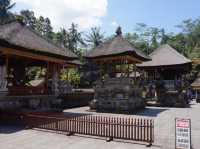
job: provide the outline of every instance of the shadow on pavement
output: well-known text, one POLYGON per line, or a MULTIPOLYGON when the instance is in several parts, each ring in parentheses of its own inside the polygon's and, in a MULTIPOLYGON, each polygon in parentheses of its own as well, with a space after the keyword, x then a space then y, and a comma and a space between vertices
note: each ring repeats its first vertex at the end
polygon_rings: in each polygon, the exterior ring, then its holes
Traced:
POLYGON ((152 117, 156 117, 161 113, 169 109, 165 108, 160 109, 162 108, 160 108, 148 107, 143 110, 138 111, 136 114, 136 115, 143 116, 152 117))
POLYGON ((68 118, 80 117, 85 116, 91 115, 92 114, 86 113, 79 113, 67 112, 63 112, 64 116, 68 118))
POLYGON ((15 133, 19 131, 21 131, 25 128, 21 126, 16 126, 12 125, 14 126, 8 125, 0 125, 0 134, 8 134, 15 133))

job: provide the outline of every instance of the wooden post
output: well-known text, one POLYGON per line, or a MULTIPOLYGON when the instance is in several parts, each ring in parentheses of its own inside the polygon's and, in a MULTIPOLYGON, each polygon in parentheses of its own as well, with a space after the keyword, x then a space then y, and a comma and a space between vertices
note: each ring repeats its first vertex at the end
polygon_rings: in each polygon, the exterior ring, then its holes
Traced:
POLYGON ((67 75, 67 82, 69 82, 69 69, 66 69, 67 73, 66 71, 67 75))
POLYGON ((137 81, 136 76, 136 65, 135 64, 133 65, 134 69, 133 67, 134 73, 134 83, 136 83, 136 79, 137 81))
POLYGON ((49 89, 48 91, 49 87, 48 89, 49 84, 48 80, 49 76, 49 70, 50 72, 49 67, 49 62, 47 62, 46 69, 45 83, 45 87, 46 89, 45 90, 47 91, 45 91, 48 95, 49 93, 49 89))
POLYGON ((6 87, 8 88, 8 84, 10 83, 9 80, 9 57, 10 56, 6 55, 6 77, 7 83, 6 87))
POLYGON ((128 65, 128 77, 130 77, 130 75, 129 64, 128 65))
POLYGON ((102 81, 103 77, 102 79, 103 75, 103 71, 102 64, 100 61, 100 78, 102 81))
POLYGON ((120 58, 120 62, 119 65, 121 66, 119 66, 120 78, 122 77, 122 60, 120 58))

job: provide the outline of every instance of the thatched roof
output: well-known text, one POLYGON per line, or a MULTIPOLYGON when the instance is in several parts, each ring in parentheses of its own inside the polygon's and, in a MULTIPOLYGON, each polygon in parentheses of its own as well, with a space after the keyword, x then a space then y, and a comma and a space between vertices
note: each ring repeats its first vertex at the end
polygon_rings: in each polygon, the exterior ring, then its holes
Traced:
POLYGON ((194 89, 200 89, 200 72, 197 76, 196 80, 191 84, 191 87, 194 89))
POLYGON ((152 53, 148 56, 150 56, 152 60, 147 62, 143 62, 142 64, 138 64, 139 67, 151 67, 164 66, 179 65, 184 64, 191 63, 191 60, 190 60, 184 56, 182 55, 170 46, 166 44, 161 46, 152 53))
POLYGON ((150 58, 140 51, 135 48, 134 47, 134 46, 125 39, 121 36, 123 35, 117 35, 117 36, 110 40, 102 44, 96 48, 92 50, 91 50, 87 53, 85 57, 89 59, 93 59, 107 57, 111 57, 121 55, 128 55, 136 58, 142 61, 146 61, 151 59, 150 58))
POLYGON ((17 47, 20 49, 26 50, 28 52, 36 52, 41 54, 45 54, 66 59, 76 59, 77 57, 74 53, 69 50, 65 48, 60 47, 54 44, 50 41, 44 38, 30 28, 18 22, 11 22, 11 23, 0 25, 0 44, 4 44, 8 46, 12 46, 17 47))

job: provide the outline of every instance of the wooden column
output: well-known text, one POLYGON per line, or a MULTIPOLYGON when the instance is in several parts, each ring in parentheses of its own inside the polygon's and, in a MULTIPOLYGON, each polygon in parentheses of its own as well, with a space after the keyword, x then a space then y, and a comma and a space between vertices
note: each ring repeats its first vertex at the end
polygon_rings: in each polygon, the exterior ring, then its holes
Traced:
POLYGON ((8 88, 8 84, 10 83, 9 80, 9 56, 7 55, 5 56, 6 60, 6 77, 7 83, 6 87, 8 88))
POLYGON ((136 76, 136 65, 134 63, 133 67, 134 73, 134 81, 136 84, 136 79, 137 81, 136 76))
POLYGON ((100 61, 100 78, 102 81, 103 73, 102 63, 100 61))
POLYGON ((49 81, 48 83, 49 76, 49 72, 50 70, 49 65, 50 67, 49 62, 47 62, 46 65, 46 70, 45 83, 45 90, 47 91, 45 91, 48 95, 50 92, 48 86, 49 88, 49 81))
POLYGON ((128 77, 130 77, 130 75, 129 64, 128 65, 128 77))

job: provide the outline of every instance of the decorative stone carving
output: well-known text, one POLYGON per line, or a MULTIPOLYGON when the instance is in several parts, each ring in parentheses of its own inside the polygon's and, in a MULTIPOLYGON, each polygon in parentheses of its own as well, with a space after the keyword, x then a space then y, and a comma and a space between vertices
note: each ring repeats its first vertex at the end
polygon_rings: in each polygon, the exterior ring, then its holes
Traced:
POLYGON ((59 86, 58 87, 59 93, 62 94, 72 93, 73 86, 72 88, 72 86, 69 82, 60 80, 58 83, 59 86))

